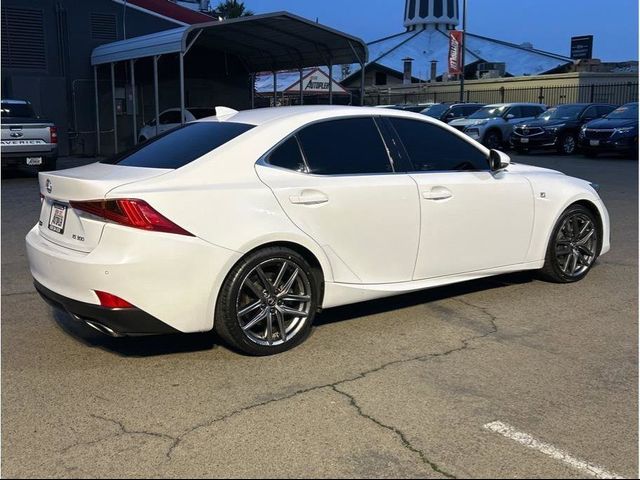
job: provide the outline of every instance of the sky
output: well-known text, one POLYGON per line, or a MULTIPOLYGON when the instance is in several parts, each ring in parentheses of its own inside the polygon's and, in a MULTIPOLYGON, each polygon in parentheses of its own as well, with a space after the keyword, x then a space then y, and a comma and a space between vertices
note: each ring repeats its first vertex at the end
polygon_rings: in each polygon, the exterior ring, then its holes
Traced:
MULTIPOLYGON (((594 57, 606 61, 638 60, 638 0, 468 0, 468 31, 477 34, 515 43, 531 42, 535 48, 569 56, 570 52, 570 37, 594 34, 594 57)), ((285 10, 313 20, 318 19, 321 23, 361 38, 367 42, 403 31, 404 0, 244 0, 246 7, 256 13, 264 13, 285 10)), ((459 0, 461 10, 463 0, 459 0)))

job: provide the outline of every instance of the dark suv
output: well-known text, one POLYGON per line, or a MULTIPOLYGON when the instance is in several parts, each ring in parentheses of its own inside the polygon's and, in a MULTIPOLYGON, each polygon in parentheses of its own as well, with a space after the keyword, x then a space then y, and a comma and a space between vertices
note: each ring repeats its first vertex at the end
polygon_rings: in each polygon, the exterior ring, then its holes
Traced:
POLYGON ((515 126, 511 139, 511 144, 519 154, 531 149, 548 148, 553 148, 562 154, 573 154, 577 151, 580 127, 590 121, 602 117, 616 109, 615 105, 605 104, 576 103, 560 105, 549 109, 533 120, 526 121, 515 126))
POLYGON ((466 118, 481 108, 485 106, 485 104, 477 103, 440 103, 431 106, 421 111, 420 113, 442 121, 448 123, 456 119, 466 118))
POLYGON ((581 128, 579 136, 579 143, 585 155, 594 157, 600 152, 619 152, 629 154, 638 157, 638 103, 628 103, 616 109, 604 117, 590 122, 581 128))

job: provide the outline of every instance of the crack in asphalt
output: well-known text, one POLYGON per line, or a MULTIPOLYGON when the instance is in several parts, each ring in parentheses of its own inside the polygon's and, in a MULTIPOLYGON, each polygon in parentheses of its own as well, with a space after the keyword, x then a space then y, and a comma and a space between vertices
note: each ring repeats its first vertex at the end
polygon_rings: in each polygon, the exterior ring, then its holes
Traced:
POLYGON ((353 408, 357 411, 358 415, 372 422, 382 428, 390 431, 396 435, 400 440, 404 448, 418 455, 423 463, 430 467, 435 472, 439 473, 448 478, 455 479, 456 477, 440 468, 438 465, 428 458, 425 452, 413 446, 413 445, 408 439, 405 433, 396 427, 384 424, 379 420, 370 415, 366 414, 353 395, 341 390, 334 385, 332 388, 335 392, 347 398, 353 408))
POLYGON ((171 461, 173 452, 187 436, 200 429, 205 428, 224 421, 248 411, 293 398, 300 395, 323 389, 330 389, 347 398, 359 416, 372 422, 381 428, 390 431, 396 435, 404 448, 419 456, 422 462, 427 465, 435 472, 449 478, 455 479, 456 477, 442 468, 436 463, 428 458, 425 452, 414 446, 408 439, 406 434, 396 427, 385 424, 371 415, 364 412, 354 396, 338 388, 338 386, 364 379, 368 376, 393 366, 418 361, 424 361, 435 358, 447 356, 468 349, 472 342, 484 339, 498 332, 496 317, 488 311, 488 308, 479 306, 459 298, 454 298, 453 300, 480 311, 488 318, 490 328, 487 332, 460 339, 461 345, 457 347, 441 352, 424 354, 404 359, 393 360, 371 369, 358 373, 351 377, 334 382, 300 389, 286 395, 249 405, 195 425, 182 433, 176 436, 154 432, 127 430, 123 423, 117 420, 92 414, 93 418, 113 423, 119 427, 120 431, 102 438, 86 442, 79 442, 64 449, 60 453, 65 453, 72 448, 81 445, 91 445, 115 437, 126 434, 147 435, 172 441, 165 455, 167 462, 171 461))

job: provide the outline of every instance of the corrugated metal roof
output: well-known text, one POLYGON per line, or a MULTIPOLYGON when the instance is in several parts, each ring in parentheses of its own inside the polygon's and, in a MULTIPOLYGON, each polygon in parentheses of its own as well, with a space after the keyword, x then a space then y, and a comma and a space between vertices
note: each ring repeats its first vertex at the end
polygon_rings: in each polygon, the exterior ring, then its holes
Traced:
MULTIPOLYGON (((437 60, 437 76, 447 73, 449 44, 448 32, 428 28, 415 31, 404 32, 369 43, 369 64, 377 64, 403 74, 403 58, 410 57, 414 59, 412 73, 413 77, 426 81, 430 78, 430 65, 432 60, 437 60)), ((473 34, 468 32, 466 36, 467 43, 466 47, 465 64, 469 65, 479 61, 488 62, 506 62, 506 72, 514 76, 543 74, 571 62, 570 58, 534 49, 529 49, 513 44, 473 34)), ((354 63, 350 77, 356 75, 361 68, 354 63)))
POLYGON ((250 71, 282 70, 327 64, 331 59, 334 65, 355 63, 368 60, 368 50, 366 44, 360 39, 287 12, 273 13, 187 26, 99 46, 92 51, 92 65, 96 65, 163 54, 184 52, 189 42, 200 32, 195 45, 217 51, 223 51, 239 57, 250 71))

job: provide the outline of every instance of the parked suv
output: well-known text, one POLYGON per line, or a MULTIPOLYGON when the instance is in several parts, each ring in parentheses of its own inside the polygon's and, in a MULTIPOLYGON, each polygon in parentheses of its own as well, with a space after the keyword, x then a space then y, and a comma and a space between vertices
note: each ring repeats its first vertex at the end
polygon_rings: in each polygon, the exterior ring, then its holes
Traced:
POLYGON ((477 103, 438 103, 440 104, 435 104, 421 111, 420 113, 442 121, 449 124, 453 120, 465 118, 476 112, 476 111, 485 106, 485 104, 477 103))
MULTIPOLYGON (((180 116, 180 108, 172 108, 164 111, 159 115, 159 124, 157 127, 155 118, 145 124, 140 131, 138 142, 143 142, 155 136, 181 125, 180 116)), ((185 123, 207 117, 216 115, 216 109, 213 107, 189 107, 185 109, 185 123)))
POLYGON ((465 119, 450 121, 450 125, 463 131, 472 138, 480 142, 489 148, 499 148, 510 140, 514 125, 525 120, 531 120, 546 110, 546 106, 541 104, 529 103, 504 103, 500 104, 487 105, 465 119))
POLYGON ((603 118, 591 121, 582 127, 579 134, 579 143, 585 155, 594 157, 599 153, 607 151, 621 152, 633 155, 637 158, 638 154, 638 103, 628 103, 614 110, 603 118))
POLYGON ((577 103, 561 105, 549 109, 533 120, 522 122, 516 125, 510 141, 517 152, 521 153, 533 148, 555 148, 560 154, 573 154, 577 150, 579 130, 581 126, 588 122, 606 115, 613 111, 616 105, 604 104, 577 103))
POLYGON ((1 146, 2 168, 21 165, 34 166, 40 171, 55 170, 57 161, 58 149, 57 143, 58 139, 56 126, 51 122, 38 116, 34 111, 30 102, 16 99, 1 99, 1 146))

